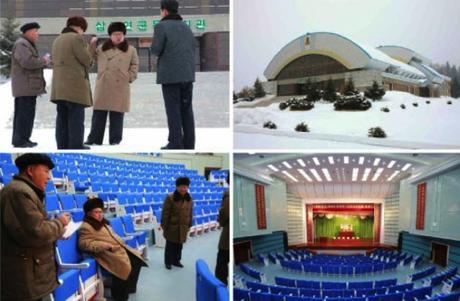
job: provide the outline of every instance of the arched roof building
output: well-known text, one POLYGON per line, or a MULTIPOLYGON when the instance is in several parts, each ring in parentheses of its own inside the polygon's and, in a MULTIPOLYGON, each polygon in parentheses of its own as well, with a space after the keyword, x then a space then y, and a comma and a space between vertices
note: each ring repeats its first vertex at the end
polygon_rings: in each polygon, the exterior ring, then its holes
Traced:
MULTIPOLYGON (((286 45, 276 54, 267 67, 264 73, 269 82, 270 89, 278 95, 293 95, 300 94, 301 86, 308 80, 322 84, 332 79, 339 90, 343 90, 346 80, 352 78, 357 88, 363 90, 372 85, 374 80, 384 84, 387 90, 401 90, 420 95, 422 89, 432 81, 423 68, 416 64, 410 64, 406 61, 398 59, 378 49, 364 45, 335 33, 327 32, 308 33, 297 38, 286 45)), ((427 64, 422 65, 427 69, 427 64)))

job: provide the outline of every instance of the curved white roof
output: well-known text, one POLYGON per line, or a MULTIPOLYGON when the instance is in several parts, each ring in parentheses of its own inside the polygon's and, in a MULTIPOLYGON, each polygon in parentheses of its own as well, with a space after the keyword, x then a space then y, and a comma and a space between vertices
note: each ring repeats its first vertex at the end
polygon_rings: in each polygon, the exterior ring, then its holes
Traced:
POLYGON ((292 41, 282 48, 274 57, 267 67, 264 73, 265 77, 269 80, 275 79, 281 70, 291 62, 300 57, 311 54, 318 54, 328 56, 333 58, 351 70, 356 69, 364 69, 368 68, 377 69, 384 71, 391 67, 399 74, 408 77, 420 79, 425 77, 423 73, 413 67, 398 61, 390 57, 384 53, 374 48, 358 43, 338 34, 327 32, 316 32, 303 35, 292 41))

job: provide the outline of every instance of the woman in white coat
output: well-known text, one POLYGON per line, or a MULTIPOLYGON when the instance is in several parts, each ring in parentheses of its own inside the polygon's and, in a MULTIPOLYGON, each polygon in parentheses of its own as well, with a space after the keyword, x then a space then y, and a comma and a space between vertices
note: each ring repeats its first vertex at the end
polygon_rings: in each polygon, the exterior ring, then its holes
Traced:
POLYGON ((109 131, 109 144, 116 145, 120 143, 122 139, 124 113, 129 112, 130 106, 130 85, 137 77, 139 61, 136 49, 125 40, 126 30, 124 23, 120 22, 112 22, 108 28, 108 32, 110 39, 97 48, 93 56, 97 60, 98 70, 94 98, 94 108, 92 120, 91 131, 85 144, 90 145, 102 145, 108 115, 110 120, 109 131))

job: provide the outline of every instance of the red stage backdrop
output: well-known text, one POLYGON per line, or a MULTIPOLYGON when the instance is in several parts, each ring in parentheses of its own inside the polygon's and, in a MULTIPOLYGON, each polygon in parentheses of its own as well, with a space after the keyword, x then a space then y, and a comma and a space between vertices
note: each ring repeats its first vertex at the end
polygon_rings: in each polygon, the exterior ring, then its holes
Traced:
POLYGON ((422 183, 417 185, 417 198, 416 219, 416 229, 419 230, 424 230, 425 209, 426 193, 426 188, 427 184, 426 183, 422 183))
POLYGON ((307 240, 309 243, 313 243, 314 239, 313 235, 314 231, 313 226, 314 228, 313 216, 318 213, 327 214, 340 214, 361 215, 365 214, 374 217, 374 229, 373 234, 374 238, 374 242, 380 242, 380 235, 381 231, 380 227, 381 223, 381 204, 357 204, 349 203, 347 204, 307 204, 306 208, 307 220, 307 240))
POLYGON ((259 184, 255 184, 256 207, 257 215, 257 221, 258 229, 267 229, 266 218, 265 195, 264 190, 264 186, 259 184))

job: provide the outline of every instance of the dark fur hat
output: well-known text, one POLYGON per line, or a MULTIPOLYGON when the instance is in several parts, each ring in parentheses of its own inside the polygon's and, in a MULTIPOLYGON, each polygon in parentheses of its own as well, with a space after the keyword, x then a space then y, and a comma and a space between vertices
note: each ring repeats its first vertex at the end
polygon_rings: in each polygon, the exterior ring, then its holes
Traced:
POLYGON ((112 22, 108 27, 108 32, 109 36, 114 32, 123 32, 124 35, 126 35, 127 30, 125 24, 122 22, 112 22))
POLYGON ((99 208, 104 209, 104 204, 102 199, 95 197, 93 198, 88 198, 86 202, 84 203, 83 207, 85 214, 96 208, 99 208))
POLYGON ((187 177, 180 177, 176 179, 176 187, 184 185, 186 186, 190 186, 190 179, 187 177))

